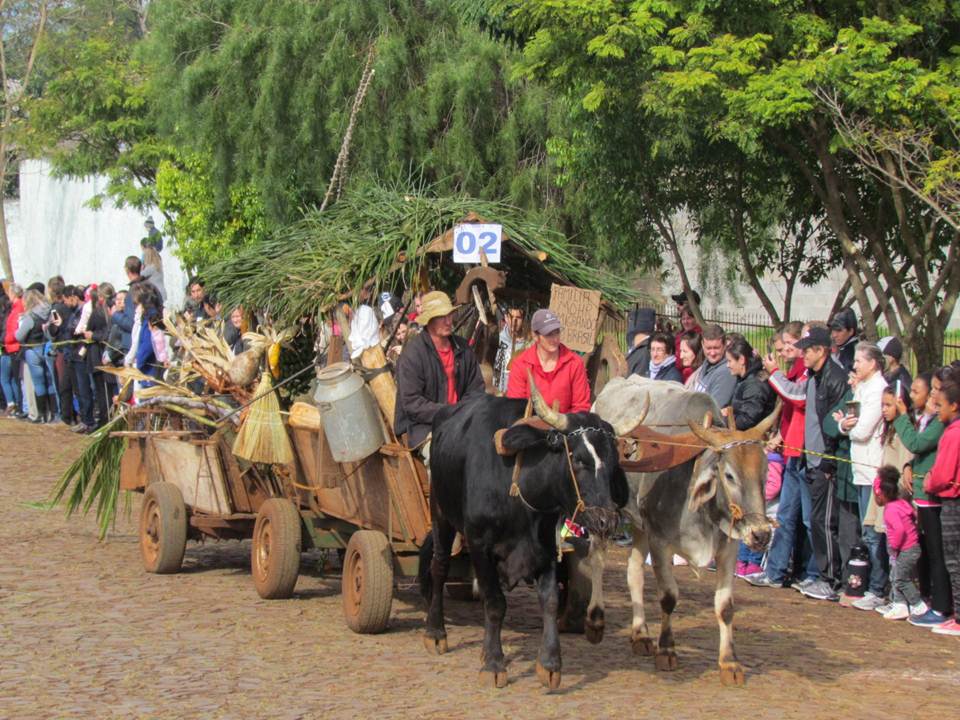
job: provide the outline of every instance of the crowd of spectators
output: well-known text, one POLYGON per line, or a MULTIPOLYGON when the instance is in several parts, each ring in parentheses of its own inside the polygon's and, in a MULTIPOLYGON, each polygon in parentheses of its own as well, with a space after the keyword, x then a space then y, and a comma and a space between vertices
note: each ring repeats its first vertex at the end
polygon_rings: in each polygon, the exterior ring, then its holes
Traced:
MULTIPOLYGON (((110 282, 67 284, 62 276, 51 277, 46 283, 35 282, 25 288, 14 282, 4 281, 0 302, 0 329, 4 334, 0 356, 0 406, 3 415, 34 423, 64 423, 77 433, 90 433, 107 424, 117 403, 129 400, 116 376, 102 368, 129 366, 152 378, 159 378, 172 357, 168 335, 162 330, 166 290, 163 277, 162 238, 149 217, 144 225, 148 235, 140 242, 141 256, 127 256, 123 268, 128 285, 117 290, 110 282)), ((205 293, 202 281, 191 279, 188 288, 189 297, 183 311, 193 319, 216 318, 221 310, 216 301, 205 293)), ((227 329, 240 334, 232 322, 227 329)))
MULTIPOLYGON (((671 380, 712 396, 729 426, 742 431, 755 426, 772 411, 778 398, 782 402, 779 430, 768 442, 767 511, 779 524, 766 554, 752 553, 742 546, 736 573, 755 587, 792 587, 809 598, 880 613, 887 620, 905 620, 938 633, 960 636, 960 625, 954 619, 960 611, 960 425, 956 422, 960 392, 960 364, 923 370, 914 379, 903 361, 904 348, 899 338, 885 337, 876 344, 862 341, 853 309, 843 308, 826 322, 788 323, 775 332, 767 349, 754 349, 743 336, 710 324, 698 328, 686 303, 680 308, 681 328, 672 338, 661 331, 653 309, 634 309, 629 318, 627 363, 631 373, 657 380, 671 380), (668 357, 664 348, 676 348, 668 357)), ((673 298, 685 303, 685 294, 673 298)))

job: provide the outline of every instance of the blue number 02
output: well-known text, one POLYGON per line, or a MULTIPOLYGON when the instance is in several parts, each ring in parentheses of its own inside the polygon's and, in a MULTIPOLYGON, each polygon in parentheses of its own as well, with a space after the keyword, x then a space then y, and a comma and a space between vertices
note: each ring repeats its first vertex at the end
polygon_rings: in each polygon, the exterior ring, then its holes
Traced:
POLYGON ((487 231, 479 234, 480 239, 482 244, 482 248, 485 254, 489 257, 494 254, 497 241, 496 233, 487 231))
POLYGON ((457 249, 461 254, 468 255, 472 254, 476 248, 476 236, 472 233, 468 231, 461 231, 456 238, 457 249))

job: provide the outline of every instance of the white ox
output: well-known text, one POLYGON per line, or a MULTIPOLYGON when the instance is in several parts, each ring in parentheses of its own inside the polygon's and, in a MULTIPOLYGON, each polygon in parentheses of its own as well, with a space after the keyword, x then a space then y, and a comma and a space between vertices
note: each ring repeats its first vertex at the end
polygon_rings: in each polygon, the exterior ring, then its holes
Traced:
MULTIPOLYGON (((717 573, 714 607, 720 630, 719 665, 722 683, 742 685, 745 672, 735 656, 732 632, 734 610, 732 592, 738 547, 741 539, 756 551, 767 547, 773 528, 765 513, 764 487, 767 465, 763 436, 774 424, 779 409, 750 431, 742 432, 727 429, 719 422, 720 410, 708 395, 687 391, 679 384, 632 376, 610 380, 597 399, 593 410, 612 425, 637 412, 649 394, 650 406, 644 425, 662 434, 697 438, 707 448, 694 458, 666 471, 627 474, 631 497, 623 511, 633 523, 633 545, 628 562, 628 580, 633 612, 631 641, 635 654, 654 655, 657 669, 674 670, 677 664, 670 618, 678 600, 678 587, 673 573, 672 556, 677 553, 694 566, 704 567, 716 559, 717 573), (661 606, 661 627, 658 643, 654 645, 648 629, 643 606, 644 560, 650 552, 661 606), (714 420, 712 427, 704 427, 707 412, 714 420)), ((588 638, 597 643, 602 637, 604 621, 602 575, 604 547, 593 541, 586 570, 591 573, 592 592, 585 623, 588 638)))

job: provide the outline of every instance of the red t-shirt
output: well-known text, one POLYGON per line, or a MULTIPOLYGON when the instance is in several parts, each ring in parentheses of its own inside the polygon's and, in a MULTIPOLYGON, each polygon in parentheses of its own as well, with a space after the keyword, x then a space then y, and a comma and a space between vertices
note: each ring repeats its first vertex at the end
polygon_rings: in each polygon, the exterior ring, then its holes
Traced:
POLYGON ((454 404, 458 402, 458 397, 456 388, 454 362, 454 353, 452 345, 446 349, 436 348, 447 380, 447 404, 454 404))

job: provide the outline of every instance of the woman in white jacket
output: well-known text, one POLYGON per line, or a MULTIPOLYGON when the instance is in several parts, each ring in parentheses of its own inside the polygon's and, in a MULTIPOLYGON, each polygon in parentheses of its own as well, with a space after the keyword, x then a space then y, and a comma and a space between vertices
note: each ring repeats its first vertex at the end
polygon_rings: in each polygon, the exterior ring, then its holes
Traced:
POLYGON ((877 470, 884 462, 882 400, 887 384, 883 376, 884 362, 880 349, 874 344, 862 342, 856 346, 851 384, 854 389, 854 402, 859 403, 859 412, 855 415, 848 414, 840 422, 840 431, 849 436, 853 466, 853 482, 859 493, 858 500, 860 519, 863 526, 862 539, 870 551, 872 568, 870 582, 867 594, 856 606, 860 609, 874 609, 870 607, 863 607, 864 603, 880 605, 883 601, 884 589, 888 575, 885 537, 875 531, 874 523, 878 513, 872 489, 877 470))

